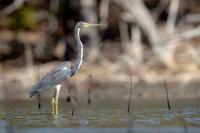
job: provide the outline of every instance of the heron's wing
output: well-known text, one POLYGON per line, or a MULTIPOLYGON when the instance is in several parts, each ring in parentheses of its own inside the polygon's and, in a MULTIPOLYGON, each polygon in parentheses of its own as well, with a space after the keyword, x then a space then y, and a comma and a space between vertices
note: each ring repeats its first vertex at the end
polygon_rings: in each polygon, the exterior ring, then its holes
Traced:
POLYGON ((54 86, 58 84, 64 80, 65 79, 70 77, 71 75, 71 70, 72 66, 71 63, 67 62, 65 62, 63 63, 54 69, 46 75, 39 81, 33 86, 30 92, 30 96, 32 96, 38 92, 45 90, 54 86))
POLYGON ((71 69, 72 67, 71 63, 67 62, 65 62, 63 63, 54 69, 42 78, 42 79, 40 80, 44 82, 42 83, 49 84, 49 82, 60 82, 64 79, 62 78, 69 78, 71 73, 71 69))

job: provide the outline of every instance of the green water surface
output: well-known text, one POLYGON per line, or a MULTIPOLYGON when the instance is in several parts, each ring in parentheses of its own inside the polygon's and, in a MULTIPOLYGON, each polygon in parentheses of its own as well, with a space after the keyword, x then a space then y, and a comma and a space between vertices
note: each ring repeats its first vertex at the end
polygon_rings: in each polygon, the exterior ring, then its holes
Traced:
POLYGON ((65 102, 65 100, 60 100, 59 105, 59 115, 56 116, 51 113, 51 100, 42 100, 42 108, 37 110, 37 104, 36 100, 18 101, 5 101, 0 103, 1 107, 0 114, 0 132, 28 132, 32 133, 37 132, 58 132, 56 133, 64 132, 77 133, 81 132, 85 133, 96 132, 103 133, 101 132, 107 133, 142 132, 140 133, 153 132, 167 132, 176 133, 183 132, 200 133, 200 103, 197 99, 191 100, 179 100, 171 101, 171 110, 168 110, 167 106, 166 101, 158 99, 152 100, 139 100, 134 101, 132 100, 130 113, 127 112, 127 107, 128 101, 126 100, 100 99, 102 100, 93 99, 92 104, 88 105, 85 99, 80 99, 75 109, 75 113, 73 116, 71 115, 72 107, 70 103, 65 102))

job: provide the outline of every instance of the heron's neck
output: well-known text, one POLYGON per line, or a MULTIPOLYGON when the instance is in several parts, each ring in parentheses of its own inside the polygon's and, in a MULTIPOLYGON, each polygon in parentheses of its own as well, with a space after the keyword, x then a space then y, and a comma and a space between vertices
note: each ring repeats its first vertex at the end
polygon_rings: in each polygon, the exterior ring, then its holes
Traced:
POLYGON ((77 46, 77 55, 75 64, 74 69, 74 70, 76 73, 79 69, 82 63, 83 53, 83 45, 80 39, 80 28, 76 27, 75 28, 75 38, 77 46))

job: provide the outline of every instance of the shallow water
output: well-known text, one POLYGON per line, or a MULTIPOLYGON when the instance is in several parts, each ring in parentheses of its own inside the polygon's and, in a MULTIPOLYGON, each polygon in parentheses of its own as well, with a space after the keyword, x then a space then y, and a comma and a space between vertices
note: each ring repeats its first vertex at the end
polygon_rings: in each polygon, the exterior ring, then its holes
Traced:
POLYGON ((165 101, 161 100, 142 100, 132 101, 131 110, 130 114, 127 113, 127 101, 123 100, 117 100, 106 99, 102 100, 93 100, 91 105, 88 105, 85 100, 80 101, 76 107, 74 116, 71 115, 71 105, 63 100, 59 101, 59 115, 54 117, 51 113, 51 105, 50 100, 42 101, 42 108, 38 111, 36 101, 32 100, 28 101, 9 101, 1 102, 0 116, 0 132, 10 132, 8 133, 16 132, 25 133, 54 132, 61 133, 59 132, 82 133, 118 133, 135 132, 140 133, 159 132, 163 133, 167 132, 176 133, 181 133, 185 132, 198 133, 200 132, 200 105, 198 100, 179 100, 171 101, 172 110, 168 110, 167 106, 165 101))

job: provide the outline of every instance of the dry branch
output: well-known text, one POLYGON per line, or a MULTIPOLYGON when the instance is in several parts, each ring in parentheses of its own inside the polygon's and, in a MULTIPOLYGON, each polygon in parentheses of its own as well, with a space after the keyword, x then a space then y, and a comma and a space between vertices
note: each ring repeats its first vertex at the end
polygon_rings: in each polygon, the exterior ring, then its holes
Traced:
MULTIPOLYGON (((84 17, 84 20, 91 23, 97 23, 97 19, 96 8, 97 4, 96 1, 92 0, 82 0, 80 1, 82 10, 81 12, 84 17)), ((97 29, 93 28, 95 29, 89 30, 87 32, 85 31, 89 37, 90 39, 91 49, 87 58, 88 60, 88 61, 92 62, 95 61, 99 54, 99 50, 98 46, 99 40, 97 32, 97 29)))
POLYGON ((153 48, 154 49, 158 43, 160 38, 158 32, 157 28, 153 19, 149 11, 145 5, 144 5, 143 1, 139 0, 129 0, 126 2, 119 0, 115 0, 115 2, 123 8, 123 9, 131 14, 133 18, 137 23, 144 31, 148 37, 149 41, 153 48))
POLYGON ((6 7, 6 8, 3 9, 2 12, 3 15, 7 15, 11 14, 11 13, 19 8, 23 5, 25 0, 14 0, 14 2, 6 7))
POLYGON ((188 40, 189 40, 196 37, 200 36, 200 25, 199 27, 183 32, 174 34, 166 37, 167 38, 162 39, 162 43, 166 44, 170 44, 173 43, 173 44, 181 41, 188 40))
POLYGON ((179 6, 180 0, 171 0, 169 11, 169 13, 167 21, 166 29, 167 33, 174 33, 175 29, 175 25, 177 17, 179 6))
POLYGON ((109 8, 110 0, 102 0, 100 4, 100 23, 103 24, 104 28, 103 26, 104 29, 107 28, 107 21, 109 10, 109 8))

